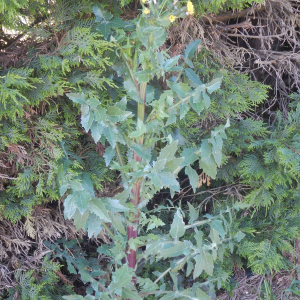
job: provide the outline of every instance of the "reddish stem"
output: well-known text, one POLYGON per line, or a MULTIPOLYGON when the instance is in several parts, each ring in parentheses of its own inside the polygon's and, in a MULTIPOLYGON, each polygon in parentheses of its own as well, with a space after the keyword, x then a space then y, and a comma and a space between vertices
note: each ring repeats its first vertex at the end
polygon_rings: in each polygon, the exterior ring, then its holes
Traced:
MULTIPOLYGON (((138 234, 139 213, 139 210, 135 216, 134 215, 133 225, 128 226, 128 242, 132 237, 133 239, 137 238, 138 234)), ((132 191, 134 195, 134 199, 131 199, 131 203, 135 206, 137 206, 139 202, 140 186, 140 181, 137 181, 134 185, 133 189, 132 191)), ((131 268, 135 269, 136 259, 136 251, 132 249, 131 248, 129 252, 127 255, 127 259, 128 263, 131 268)), ((134 153, 134 157, 136 155, 138 159, 139 158, 141 158, 138 156, 134 153)))

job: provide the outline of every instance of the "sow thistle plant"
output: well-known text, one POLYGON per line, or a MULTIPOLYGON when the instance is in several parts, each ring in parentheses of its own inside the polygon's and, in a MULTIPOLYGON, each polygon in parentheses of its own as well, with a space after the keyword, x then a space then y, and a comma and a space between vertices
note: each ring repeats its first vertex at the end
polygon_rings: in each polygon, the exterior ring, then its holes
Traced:
MULTIPOLYGON (((86 132, 90 131, 95 143, 100 142, 107 145, 104 156, 107 167, 121 173, 123 191, 110 198, 96 198, 89 172, 83 172, 71 177, 66 173, 70 162, 67 153, 59 171, 60 195, 68 194, 64 201, 64 214, 67 219, 73 219, 77 229, 82 228, 88 232, 89 237, 97 236, 103 228, 110 236, 113 243, 98 248, 98 252, 110 258, 106 272, 94 263, 86 266, 83 260, 68 260, 68 268, 70 272, 80 274, 83 282, 89 285, 85 299, 147 299, 151 294, 157 299, 211 299, 201 288, 206 284, 213 288, 215 282, 219 288, 228 275, 213 268, 217 260, 222 261, 227 247, 233 252, 234 242, 241 240, 245 235, 240 232, 232 232, 230 225, 234 209, 239 210, 241 203, 220 212, 217 216, 206 215, 200 219, 199 211, 188 202, 189 211, 185 212, 181 207, 168 207, 160 205, 151 211, 147 211, 147 205, 154 195, 162 189, 168 189, 172 197, 181 190, 177 178, 180 171, 188 176, 193 190, 196 190, 199 176, 192 165, 197 165, 211 178, 216 178, 217 168, 222 162, 222 149, 223 141, 226 137, 225 130, 229 125, 229 121, 211 131, 210 137, 203 139, 199 145, 182 145, 170 129, 170 125, 184 118, 192 108, 198 115, 211 104, 210 95, 221 87, 221 78, 216 78, 208 83, 202 83, 195 71, 192 60, 201 41, 195 40, 187 46, 183 54, 172 57, 161 47, 166 41, 167 35, 166 28, 177 18, 183 18, 195 13, 191 1, 141 1, 143 6, 142 13, 131 22, 126 22, 104 10, 101 4, 93 7, 96 16, 97 28, 111 47, 106 54, 110 59, 112 67, 108 67, 106 77, 112 81, 111 88, 121 83, 126 96, 113 102, 109 106, 99 97, 91 97, 88 89, 80 93, 71 93, 66 96, 81 106, 81 123, 86 132), (142 278, 137 271, 144 263, 148 264, 164 261, 170 266, 160 273, 155 272, 156 280, 142 278), (166 210, 174 216, 168 231, 164 230, 167 226, 158 218, 156 213, 166 210), (178 281, 179 275, 192 279, 193 285, 182 284, 178 281), (168 89, 163 89, 159 83, 161 80, 166 81, 168 89), (198 280, 201 274, 206 276, 206 281, 198 280), (109 271, 110 276, 104 276, 109 271)), ((65 299, 83 299, 77 296, 65 296, 65 299)))

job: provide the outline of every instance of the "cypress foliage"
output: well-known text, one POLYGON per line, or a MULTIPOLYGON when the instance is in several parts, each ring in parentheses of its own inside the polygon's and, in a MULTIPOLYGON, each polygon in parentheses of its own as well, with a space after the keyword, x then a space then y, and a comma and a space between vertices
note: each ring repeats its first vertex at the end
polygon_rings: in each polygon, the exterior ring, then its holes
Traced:
MULTIPOLYGON (((118 76, 109 76, 107 71, 112 65, 112 44, 99 33, 96 20, 92 13, 92 1, 69 1, 59 0, 54 3, 39 1, 20 1, 1 8, 0 20, 5 28, 16 31, 15 37, 0 46, 9 57, 10 46, 16 46, 17 62, 3 60, 0 72, 0 216, 14 223, 24 219, 28 220, 36 206, 58 200, 68 188, 75 194, 79 185, 84 190, 101 190, 104 182, 116 176, 112 171, 108 172, 105 165, 109 157, 102 158, 91 136, 80 125, 80 107, 65 96, 66 92, 84 95, 89 99, 101 100, 101 105, 108 108, 125 94, 118 76), (24 38, 26 51, 20 52, 19 38, 24 38), (20 18, 14 21, 17 14, 20 18)), ((219 203, 210 211, 220 215, 215 224, 223 224, 223 214, 227 213, 228 194, 233 201, 242 200, 248 208, 235 212, 233 223, 225 221, 227 231, 237 233, 235 237, 239 243, 229 245, 234 255, 224 246, 222 254, 227 260, 215 259, 214 275, 217 279, 217 287, 226 286, 233 261, 247 264, 256 273, 263 274, 290 268, 290 262, 282 256, 282 252, 293 252, 292 243, 300 234, 300 189, 299 185, 300 157, 300 115, 299 94, 292 95, 294 101, 287 116, 278 111, 271 125, 265 120, 250 119, 251 110, 268 98, 268 88, 257 82, 251 81, 248 76, 222 66, 208 51, 202 49, 194 60, 195 71, 202 82, 209 82, 222 77, 221 88, 210 95, 210 99, 200 116, 192 110, 188 112, 184 121, 178 121, 170 126, 171 134, 182 142, 180 146, 191 148, 197 146, 205 138, 209 138, 213 129, 217 130, 226 118, 230 118, 232 124, 226 130, 227 139, 223 139, 223 153, 220 158, 220 167, 212 184, 195 188, 197 182, 192 184, 197 193, 229 185, 235 186, 236 192, 221 193, 214 198, 219 203), (244 239, 237 234, 240 229, 247 234, 244 239)), ((24 299, 60 299, 61 295, 71 293, 70 287, 55 290, 52 283, 58 281, 59 266, 45 258, 40 273, 32 270, 26 272, 16 271, 15 276, 18 286, 17 292, 10 288, 4 296, 13 299, 17 293, 24 299)), ((75 241, 60 240, 55 246, 48 244, 57 253, 56 258, 65 259, 69 273, 78 271, 84 283, 89 284, 90 292, 96 277, 105 274, 97 269, 98 273, 86 273, 85 262, 91 269, 97 260, 82 258, 81 247, 75 247, 74 254, 64 250, 65 245, 74 245, 75 241)), ((202 1, 197 8, 200 14, 207 10, 215 12, 248 7, 250 0, 240 1, 202 1)), ((158 208, 150 219, 141 219, 144 232, 166 224, 159 218, 161 214, 158 208)), ((91 217, 88 225, 95 224, 88 232, 89 236, 97 235, 102 228, 98 219, 91 217)), ((148 287, 154 288, 153 282, 141 276, 139 284, 145 294, 148 287)), ((118 232, 114 255, 118 254, 124 241, 118 232)), ((74 218, 75 225, 79 230, 87 220, 80 219, 77 213, 74 218)), ((118 213, 114 226, 119 225, 119 231, 125 230, 118 213)), ((196 177, 203 172, 202 165, 194 164, 196 177)), ((31 229, 29 223, 27 230, 29 236, 35 239, 35 231, 31 229)), ((191 196, 197 201, 205 200, 206 193, 199 196, 191 196)), ((97 249, 100 254, 109 254, 104 246, 97 249)), ((128 5, 132 1, 120 0, 121 6, 128 5)), ((205 280, 208 276, 202 274, 200 279, 205 280)), ((194 213, 189 204, 189 214, 194 213)), ((210 283, 211 291, 216 287, 210 283)))

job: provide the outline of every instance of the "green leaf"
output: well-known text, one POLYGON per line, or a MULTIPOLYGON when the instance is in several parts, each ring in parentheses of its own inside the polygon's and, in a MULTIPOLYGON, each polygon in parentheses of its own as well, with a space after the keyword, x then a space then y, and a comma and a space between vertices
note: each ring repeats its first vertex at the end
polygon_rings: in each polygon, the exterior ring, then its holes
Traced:
POLYGON ((190 110, 190 107, 187 102, 188 100, 184 101, 183 101, 179 104, 180 116, 180 120, 181 120, 185 117, 186 113, 190 110))
MULTIPOLYGON (((121 193, 114 196, 114 199, 108 198, 105 199, 105 205, 110 212, 124 212, 129 211, 129 208, 121 204, 119 199, 116 199, 117 196, 121 194, 121 193)), ((126 192, 125 190, 124 192, 126 192)))
POLYGON ((68 98, 72 100, 73 102, 78 103, 82 105, 86 103, 86 99, 84 93, 68 93, 66 94, 68 98))
POLYGON ((202 92, 203 98, 207 109, 210 105, 211 101, 210 102, 210 97, 208 95, 205 91, 202 92))
POLYGON ((178 181, 177 181, 172 173, 168 172, 161 172, 157 174, 159 175, 158 176, 162 184, 162 185, 167 187, 172 186, 174 188, 175 186, 179 186, 179 185, 178 181))
POLYGON ((123 288, 131 282, 133 275, 133 269, 131 269, 127 266, 129 265, 124 264, 124 265, 116 270, 113 274, 113 280, 109 286, 110 290, 115 289, 121 289, 123 288))
POLYGON ((161 220, 155 216, 153 216, 152 214, 151 219, 148 225, 147 230, 148 231, 152 229, 157 228, 157 227, 165 225, 165 223, 161 220))
POLYGON ((76 230, 80 230, 85 224, 89 216, 89 212, 87 209, 82 215, 77 209, 74 215, 73 214, 74 224, 76 228, 76 230))
POLYGON ((98 105, 100 105, 100 101, 98 99, 94 98, 89 98, 86 102, 86 104, 90 106, 91 109, 93 109, 97 108, 98 105))
POLYGON ((149 83, 146 88, 146 103, 151 103, 154 99, 154 90, 153 85, 152 87, 149 83))
POLYGON ((124 21, 121 18, 117 17, 113 17, 109 22, 110 26, 113 28, 123 28, 125 25, 124 21))
POLYGON ((150 47, 155 50, 164 44, 167 37, 167 33, 165 29, 162 27, 158 27, 151 25, 147 23, 146 22, 144 18, 140 18, 138 22, 136 24, 136 31, 139 39, 146 48, 150 48, 150 47))
POLYGON ((140 287, 141 292, 145 292, 154 291, 159 289, 158 285, 153 282, 148 278, 145 278, 137 277, 137 282, 139 285, 139 289, 140 287))
POLYGON ((97 143, 100 139, 104 129, 104 126, 101 124, 94 122, 93 123, 91 127, 91 133, 95 143, 97 143))
POLYGON ((106 148, 105 151, 104 155, 103 156, 105 160, 106 166, 108 166, 111 160, 116 154, 116 150, 114 149, 110 146, 106 148))
POLYGON ((108 212, 104 204, 101 199, 102 198, 93 198, 89 205, 89 210, 90 212, 95 214, 96 215, 102 220, 105 222, 111 222, 111 220, 109 216, 108 212))
POLYGON ((110 22, 104 21, 95 28, 99 31, 100 31, 100 32, 103 36, 106 41, 108 37, 109 36, 111 27, 110 22))
POLYGON ((138 102, 142 103, 142 99, 140 97, 139 90, 138 92, 137 87, 130 76, 126 76, 124 81, 123 83, 124 87, 126 90, 128 95, 134 100, 138 102))
POLYGON ((171 226, 170 233, 173 239, 177 240, 184 235, 185 231, 184 225, 185 226, 181 212, 178 210, 177 210, 174 216, 173 222, 171 226))
POLYGON ((195 256, 194 258, 196 263, 195 264, 193 275, 193 279, 195 280, 196 278, 200 276, 204 269, 204 265, 203 252, 201 252, 201 253, 195 256))
POLYGON ((218 256, 221 262, 223 262, 224 253, 225 251, 225 247, 223 246, 224 244, 220 245, 218 247, 218 256))
POLYGON ((171 58, 165 61, 164 68, 165 71, 168 72, 169 72, 169 71, 174 65, 178 63, 178 61, 181 56, 182 55, 178 55, 176 56, 171 58))
POLYGON ((103 254, 107 256, 111 256, 111 252, 109 250, 110 246, 107 244, 102 245, 104 246, 100 246, 97 248, 97 252, 100 254, 103 254))
POLYGON ((233 246, 234 248, 232 241, 229 241, 228 245, 231 252, 232 254, 233 252, 233 246))
POLYGON ((209 300, 212 298, 204 292, 204 291, 199 288, 196 290, 196 294, 198 298, 198 299, 205 300, 209 300))
POLYGON ((173 292, 169 292, 161 298, 159 299, 162 300, 172 300, 176 299, 176 294, 173 292))
POLYGON ((141 300, 143 299, 136 293, 137 292, 130 290, 132 289, 127 288, 123 288, 122 291, 122 295, 123 299, 141 300))
POLYGON ((74 198, 72 194, 69 194, 64 201, 64 215, 66 219, 71 219, 74 214, 75 214, 77 207, 77 205, 74 198))
POLYGON ((121 215, 118 213, 112 213, 110 214, 111 222, 112 224, 115 229, 116 230, 120 232, 121 234, 126 235, 126 231, 124 226, 123 223, 121 215))
POLYGON ((94 21, 99 22, 103 21, 101 20, 105 20, 107 21, 111 19, 112 17, 112 15, 108 12, 104 10, 102 5, 100 4, 98 4, 93 6, 93 11, 96 16, 96 20, 94 21))
POLYGON ((212 228, 216 230, 220 236, 224 239, 226 234, 225 230, 224 229, 222 220, 213 220, 210 225, 211 227, 212 228))
POLYGON ((194 103, 196 102, 190 102, 191 107, 193 108, 198 115, 200 115, 200 114, 203 110, 205 108, 205 104, 203 99, 202 101, 198 102, 194 103))
POLYGON ((132 113, 128 111, 124 111, 115 106, 111 106, 107 108, 107 116, 110 122, 114 123, 125 121, 127 117, 131 115, 132 113))
POLYGON ((161 94, 160 99, 161 100, 163 100, 164 101, 165 99, 169 106, 173 105, 174 98, 172 90, 166 90, 161 94))
POLYGON ((91 194, 88 192, 84 190, 82 191, 77 191, 72 194, 72 196, 74 200, 76 206, 80 213, 82 214, 85 212, 89 205, 91 198, 91 194))
POLYGON ((223 141, 220 135, 221 134, 217 134, 216 136, 211 138, 211 143, 213 147, 213 149, 212 153, 217 164, 219 166, 221 165, 222 157, 222 151, 223 141))
POLYGON ((141 145, 137 144, 131 144, 130 147, 132 150, 136 152, 136 154, 144 159, 148 162, 151 160, 151 149, 149 148, 145 148, 141 145))
POLYGON ((194 266, 193 262, 189 259, 187 262, 187 264, 186 277, 188 277, 191 273, 194 268, 194 266))
POLYGON ((90 213, 88 218, 87 223, 88 235, 90 239, 93 235, 96 237, 97 237, 100 232, 101 232, 104 227, 103 227, 101 219, 95 214, 94 213, 90 213))
POLYGON ((194 281, 198 276, 200 276, 203 270, 206 271, 207 274, 211 276, 213 273, 214 264, 213 263, 213 259, 212 255, 208 252, 202 251, 202 252, 194 257, 194 258, 196 262, 193 277, 194 281))
POLYGON ((118 133, 118 131, 116 127, 112 124, 108 124, 108 126, 104 129, 103 133, 108 141, 112 147, 113 148, 115 148, 116 142, 116 137, 118 133))
POLYGON ((167 33, 165 29, 161 27, 156 27, 152 26, 144 33, 147 35, 149 31, 150 33, 149 42, 149 46, 152 46, 153 49, 156 49, 162 46, 165 42, 167 37, 167 33))
POLYGON ((161 250, 160 255, 165 258, 174 257, 180 256, 181 255, 186 251, 186 247, 185 243, 181 242, 178 242, 175 246, 165 249, 161 250))
POLYGON ((161 159, 159 160, 155 162, 154 161, 153 171, 158 173, 159 172, 165 167, 166 163, 166 159, 161 159))
POLYGON ((234 237, 237 242, 240 242, 245 236, 245 234, 243 232, 239 231, 239 233, 238 231, 234 237))
POLYGON ((200 101, 202 104, 204 99, 203 98, 202 88, 198 87, 194 90, 194 91, 192 99, 192 103, 199 103, 200 101))
POLYGON ((188 45, 187 46, 184 53, 184 59, 191 58, 195 57, 194 56, 194 54, 198 47, 201 41, 199 38, 198 40, 196 40, 192 42, 188 45))
POLYGON ((212 178, 214 179, 216 178, 217 168, 216 170, 216 165, 211 153, 212 152, 211 147, 208 142, 208 140, 203 140, 201 146, 200 151, 201 149, 201 159, 199 162, 200 167, 202 168, 204 172, 212 178))
POLYGON ((169 111, 168 114, 169 115, 168 119, 166 123, 166 127, 167 126, 171 124, 176 123, 176 113, 175 109, 173 109, 169 111))
POLYGON ((163 169, 163 171, 168 172, 170 172, 176 175, 178 174, 178 172, 183 168, 179 166, 184 162, 184 157, 179 157, 181 158, 175 158, 168 161, 165 165, 163 169))
POLYGON ((131 249, 135 251, 137 250, 137 248, 144 245, 144 242, 142 241, 138 238, 130 238, 128 241, 128 245, 129 249, 131 249))
POLYGON ((190 165, 186 167, 185 170, 186 175, 189 177, 189 180, 194 192, 196 191, 197 186, 199 177, 196 171, 195 171, 190 165))
MULTIPOLYGON (((209 235, 209 238, 210 236, 212 242, 218 244, 220 241, 220 237, 218 232, 213 228, 212 227, 209 235)), ((215 256, 214 259, 216 259, 215 256)))
POLYGON ((137 125, 137 130, 130 133, 129 136, 129 137, 134 138, 140 137, 141 136, 145 133, 147 129, 145 124, 139 119, 138 118, 137 125))
POLYGON ((95 196, 94 191, 93 183, 91 179, 91 174, 88 172, 83 172, 81 177, 82 187, 83 187, 85 191, 89 192, 92 197, 94 197, 95 196))
POLYGON ((188 97, 187 96, 189 92, 191 91, 190 86, 184 83, 173 83, 169 81, 167 81, 167 85, 176 93, 182 98, 188 97))
POLYGON ((202 247, 203 239, 203 233, 202 231, 198 231, 195 233, 195 237, 194 235, 197 244, 197 248, 200 249, 202 247))
POLYGON ((104 124, 106 117, 106 109, 102 107, 98 107, 97 110, 94 111, 94 117, 95 121, 99 122, 97 123, 101 123, 103 122, 104 124))
POLYGON ((187 68, 186 67, 185 72, 187 76, 191 81, 197 85, 202 85, 202 83, 199 78, 199 77, 192 69, 188 68, 187 68))
POLYGON ((188 201, 189 211, 189 224, 192 224, 198 219, 199 215, 199 210, 196 210, 188 201))
POLYGON ((134 75, 138 82, 141 83, 147 83, 150 79, 152 76, 152 71, 150 70, 146 71, 148 70, 143 70, 136 72, 134 75))
POLYGON ((173 143, 164 147, 161 151, 157 160, 161 160, 166 159, 167 161, 173 159, 176 152, 178 148, 178 141, 174 141, 173 143))
POLYGON ((195 152, 198 152, 199 150, 195 148, 184 148, 182 152, 182 157, 184 157, 185 158, 183 164, 180 166, 187 166, 192 164, 197 160, 199 159, 199 155, 195 152))
POLYGON ((81 123, 86 132, 88 132, 90 129, 92 125, 94 118, 94 117, 92 113, 88 113, 86 116, 82 116, 81 119, 81 123))
POLYGON ((221 78, 217 78, 213 80, 208 84, 207 85, 207 92, 210 94, 216 90, 220 88, 221 84, 221 78))
POLYGON ((194 68, 194 66, 192 62, 188 57, 187 59, 186 57, 185 62, 190 68, 194 68))
POLYGON ((176 289, 174 290, 178 291, 178 282, 177 271, 176 273, 172 272, 169 272, 169 274, 171 277, 174 284, 173 290, 176 289))
POLYGON ((212 276, 214 267, 213 258, 211 254, 207 252, 203 252, 205 260, 204 265, 204 269, 208 275, 212 276))
POLYGON ((160 189, 163 188, 162 182, 161 181, 156 172, 151 173, 146 175, 151 179, 153 185, 160 189))

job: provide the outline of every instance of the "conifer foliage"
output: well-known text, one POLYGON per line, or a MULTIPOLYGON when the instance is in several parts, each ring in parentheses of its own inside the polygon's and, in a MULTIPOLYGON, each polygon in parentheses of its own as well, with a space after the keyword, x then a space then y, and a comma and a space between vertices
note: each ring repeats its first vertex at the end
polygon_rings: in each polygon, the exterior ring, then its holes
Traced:
MULTIPOLYGON (((278 112, 269 127, 262 121, 246 117, 254 105, 259 106, 267 97, 267 87, 223 66, 209 52, 201 47, 201 39, 194 40, 184 46, 182 53, 172 56, 166 47, 169 27, 177 21, 208 10, 216 12, 222 9, 246 7, 250 1, 217 1, 196 6, 190 1, 140 0, 140 13, 130 22, 121 17, 105 2, 59 0, 54 2, 36 1, 5 2, 0 9, 0 19, 5 30, 13 30, 12 36, 1 41, 2 56, 0 74, 0 218, 15 224, 22 223, 28 237, 32 240, 38 239, 39 226, 34 227, 33 213, 38 206, 55 205, 62 209, 66 222, 72 222, 81 238, 85 233, 85 240, 55 239, 51 235, 43 246, 48 248, 42 265, 23 269, 16 263, 10 272, 4 268, 5 273, 14 275, 15 283, 1 295, 5 298, 42 299, 206 299, 215 298, 215 289, 227 288, 232 269, 232 262, 241 264, 244 260, 255 273, 263 274, 291 267, 281 252, 292 252, 291 241, 299 236, 299 181, 300 159, 299 126, 300 106, 292 103, 288 117, 278 112), (214 206, 205 211, 201 207, 202 196, 219 188, 221 192, 214 198, 214 206), (85 290, 79 295, 64 274, 81 282, 85 290), (105 183, 113 180, 119 185, 109 196, 103 192, 105 183), (185 201, 184 184, 188 181, 192 191, 191 201, 185 201), (157 204, 154 196, 163 191, 167 196, 157 204), (232 192, 222 188, 229 185, 236 191, 232 192), (84 249, 84 241, 89 240, 90 246, 84 249)), ((299 99, 298 94, 294 94, 295 104, 299 99)), ((0 253, 5 250, 1 241, 0 253)), ((120 1, 123 6, 130 1, 120 1)))

